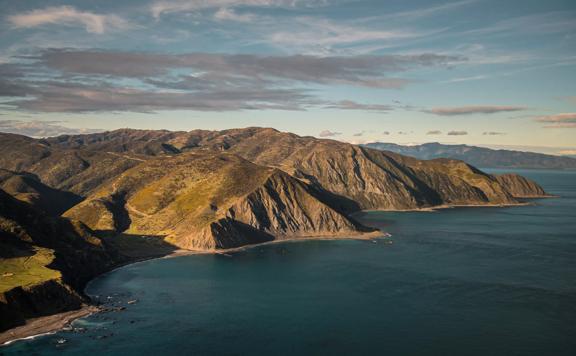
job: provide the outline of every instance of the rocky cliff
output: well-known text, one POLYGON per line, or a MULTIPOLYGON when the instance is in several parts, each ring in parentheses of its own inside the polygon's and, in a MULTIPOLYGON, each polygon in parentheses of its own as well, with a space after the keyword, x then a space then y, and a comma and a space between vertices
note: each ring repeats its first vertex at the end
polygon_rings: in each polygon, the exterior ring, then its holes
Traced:
POLYGON ((536 198, 548 196, 544 189, 534 182, 528 179, 517 174, 504 174, 502 175, 496 175, 495 177, 498 182, 502 185, 506 187, 510 194, 516 198, 536 198))
POLYGON ((355 234, 365 230, 325 203, 304 183, 280 170, 254 164, 235 155, 215 153, 189 153, 167 158, 148 160, 137 167, 130 169, 109 184, 103 186, 93 195, 67 212, 65 216, 81 220, 94 230, 121 232, 138 235, 150 235, 166 238, 166 241, 183 248, 208 250, 234 247, 266 241, 285 236, 318 236, 355 234))

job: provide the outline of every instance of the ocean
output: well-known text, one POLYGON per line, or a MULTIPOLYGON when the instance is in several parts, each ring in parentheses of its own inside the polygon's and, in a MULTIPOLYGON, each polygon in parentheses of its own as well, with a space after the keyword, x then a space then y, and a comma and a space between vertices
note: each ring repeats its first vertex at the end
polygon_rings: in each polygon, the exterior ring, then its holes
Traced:
POLYGON ((148 261, 127 266, 95 279, 87 289, 87 293, 124 310, 98 314, 73 322, 74 329, 15 343, 0 349, 0 354, 43 355, 345 355, 576 355, 576 172, 522 170, 517 172, 535 180, 558 198, 533 200, 534 205, 502 208, 457 208, 431 212, 367 212, 357 215, 363 222, 380 227, 393 237, 368 241, 346 240, 289 242, 259 246, 226 255, 195 255, 148 261))

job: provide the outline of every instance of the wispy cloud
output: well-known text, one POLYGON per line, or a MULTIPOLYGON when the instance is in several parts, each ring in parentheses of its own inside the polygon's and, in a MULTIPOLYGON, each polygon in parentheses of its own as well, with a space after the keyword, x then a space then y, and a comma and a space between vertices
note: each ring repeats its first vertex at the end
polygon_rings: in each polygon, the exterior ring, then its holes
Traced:
POLYGON ((441 135, 442 133, 442 131, 438 130, 433 130, 429 131, 425 134, 430 135, 441 135))
POLYGON ((562 150, 558 152, 558 154, 563 155, 565 155, 576 156, 576 150, 562 150))
POLYGON ((375 112, 385 112, 390 111, 394 109, 391 105, 375 104, 364 104, 349 100, 343 100, 332 104, 326 107, 331 109, 350 110, 372 111, 375 112))
POLYGON ((355 56, 351 57, 333 56, 326 57, 301 55, 283 56, 235 55, 204 53, 193 53, 176 55, 130 52, 53 50, 44 52, 38 57, 29 57, 37 60, 39 64, 61 71, 82 74, 111 75, 125 77, 157 76, 166 74, 172 69, 190 69, 200 72, 218 73, 221 77, 225 75, 255 78, 273 78, 320 84, 338 84, 380 88, 399 88, 410 82, 406 79, 386 77, 390 73, 398 73, 421 67, 445 66, 462 58, 455 56, 444 56, 431 53, 409 55, 355 56))
POLYGON ((17 108, 36 111, 59 112, 128 111, 177 110, 183 109, 216 111, 277 109, 282 110, 303 110, 310 106, 321 107, 329 106, 343 110, 362 110, 376 112, 385 112, 393 108, 387 105, 358 103, 350 100, 345 100, 333 103, 321 100, 309 86, 346 86, 385 89, 405 87, 410 81, 393 75, 421 67, 443 66, 454 58, 431 54, 411 55, 362 56, 344 57, 339 56, 325 57, 297 55, 291 56, 235 55, 207 53, 167 54, 86 50, 45 50, 36 55, 20 56, 30 64, 12 65, 12 75, 0 80, 0 95, 18 97, 7 102, 17 108))
POLYGON ((576 30, 576 24, 573 18, 573 13, 561 11, 554 12, 540 13, 506 19, 499 21, 487 26, 472 30, 462 32, 461 35, 469 36, 472 35, 480 35, 495 34, 508 36, 520 33, 524 35, 528 33, 542 35, 540 34, 569 33, 576 30))
POLYGON ((286 8, 307 7, 324 6, 330 1, 326 0, 194 0, 182 1, 175 0, 171 1, 156 1, 150 6, 150 11, 155 18, 159 18, 162 14, 179 13, 192 12, 209 9, 218 8, 249 7, 277 7, 286 8))
POLYGON ((85 27, 88 32, 99 34, 112 30, 122 30, 130 28, 134 26, 121 17, 113 14, 99 14, 78 10, 70 6, 61 6, 59 7, 50 7, 8 16, 8 22, 15 28, 31 28, 49 24, 54 25, 58 25, 75 26, 80 25, 85 27))
POLYGON ((547 123, 548 125, 544 126, 544 128, 576 128, 576 113, 561 113, 559 114, 544 116, 537 117, 535 120, 539 122, 547 123))
POLYGON ((332 137, 341 135, 343 133, 338 132, 334 132, 329 130, 324 130, 319 133, 320 138, 321 137, 332 137))
POLYGON ((521 111, 526 109, 526 107, 518 106, 507 106, 485 105, 479 105, 475 106, 448 107, 437 107, 426 111, 426 112, 437 115, 446 116, 469 115, 474 114, 492 114, 504 112, 508 112, 521 111))
POLYGON ((468 135, 468 132, 466 131, 449 131, 447 134, 447 135, 452 136, 459 136, 468 135))
POLYGON ((42 121, 36 120, 32 121, 14 120, 0 120, 0 132, 3 132, 17 134, 33 137, 48 137, 69 134, 81 134, 98 132, 105 131, 103 130, 82 128, 82 129, 66 127, 62 125, 65 121, 42 121))
POLYGON ((364 21, 379 21, 387 19, 391 19, 404 21, 409 20, 417 20, 426 17, 442 14, 455 9, 476 3, 479 1, 477 0, 464 0, 462 1, 449 2, 443 4, 420 8, 413 10, 397 12, 392 13, 383 15, 375 16, 361 20, 364 21))
POLYGON ((333 51, 335 46, 365 45, 372 42, 385 42, 396 41, 424 36, 426 33, 408 30, 389 30, 373 29, 351 24, 343 23, 321 18, 303 17, 298 17, 290 24, 290 28, 283 31, 272 32, 267 38, 267 42, 280 47, 291 47, 296 49, 300 53, 306 53, 329 52, 333 51))
POLYGON ((295 89, 265 89, 249 88, 232 90, 218 89, 200 92, 176 92, 168 90, 147 90, 131 88, 120 88, 107 85, 91 86, 72 84, 51 83, 40 88, 35 88, 33 92, 34 98, 15 99, 7 103, 22 109, 40 112, 83 112, 116 111, 150 112, 158 110, 184 110, 209 111, 269 110, 303 110, 306 104, 311 100, 310 96, 301 90, 295 89))
POLYGON ((483 132, 483 135, 491 136, 506 135, 506 133, 502 132, 489 131, 487 132, 483 132))
POLYGON ((252 14, 246 13, 238 14, 233 8, 221 7, 213 16, 218 20, 242 22, 248 23, 256 20, 256 16, 252 14))

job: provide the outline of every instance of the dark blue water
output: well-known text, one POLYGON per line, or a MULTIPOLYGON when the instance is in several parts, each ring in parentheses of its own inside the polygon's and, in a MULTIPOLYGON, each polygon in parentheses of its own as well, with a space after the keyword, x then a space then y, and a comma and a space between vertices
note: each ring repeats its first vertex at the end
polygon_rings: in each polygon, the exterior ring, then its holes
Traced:
POLYGON ((88 289, 89 294, 114 297, 111 301, 128 308, 124 311, 100 314, 76 322, 73 326, 87 328, 84 333, 64 332, 14 344, 0 351, 5 354, 142 355, 192 354, 197 355, 364 355, 576 355, 576 172, 522 171, 561 198, 538 200, 534 206, 507 208, 468 208, 416 213, 364 213, 360 218, 393 234, 391 241, 311 241, 260 246, 230 255, 201 255, 151 261, 128 266, 95 280, 88 289), (58 338, 68 339, 67 344, 55 345, 58 338), (133 299, 139 300, 136 304, 126 304, 133 299))

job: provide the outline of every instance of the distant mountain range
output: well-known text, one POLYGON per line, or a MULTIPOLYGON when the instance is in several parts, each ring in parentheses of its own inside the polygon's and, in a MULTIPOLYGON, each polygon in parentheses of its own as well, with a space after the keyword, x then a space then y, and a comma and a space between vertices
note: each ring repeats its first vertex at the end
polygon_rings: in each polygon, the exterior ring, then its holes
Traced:
POLYGON ((448 145, 437 143, 428 143, 420 145, 411 146, 407 146, 390 143, 376 142, 362 145, 369 148, 385 151, 388 151, 421 159, 425 159, 448 158, 462 160, 476 167, 493 168, 515 168, 538 169, 576 169, 576 158, 556 156, 537 153, 508 150, 497 150, 475 146, 461 145, 448 145))

